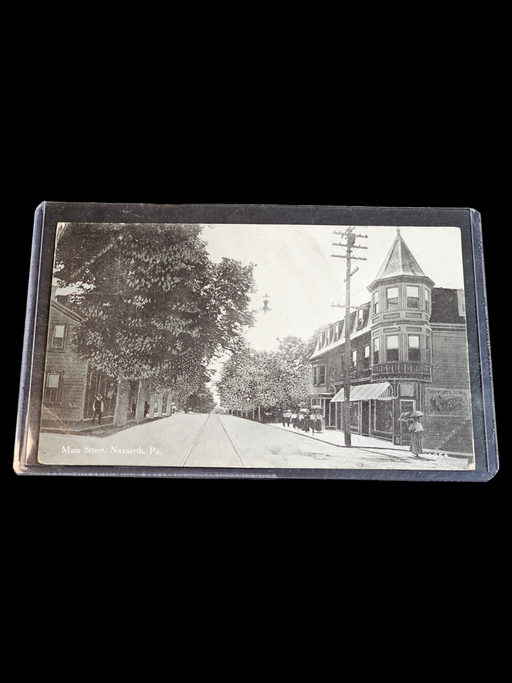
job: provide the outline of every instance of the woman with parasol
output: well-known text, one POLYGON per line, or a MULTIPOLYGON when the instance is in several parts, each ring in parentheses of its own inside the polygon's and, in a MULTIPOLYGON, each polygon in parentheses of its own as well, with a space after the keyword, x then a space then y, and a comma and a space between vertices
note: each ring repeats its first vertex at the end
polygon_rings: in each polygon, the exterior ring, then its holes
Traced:
POLYGON ((410 450, 417 458, 422 452, 422 445, 424 430, 419 418, 424 415, 420 411, 414 410, 409 412, 408 419, 412 419, 412 423, 409 425, 408 429, 411 434, 411 443, 410 450))

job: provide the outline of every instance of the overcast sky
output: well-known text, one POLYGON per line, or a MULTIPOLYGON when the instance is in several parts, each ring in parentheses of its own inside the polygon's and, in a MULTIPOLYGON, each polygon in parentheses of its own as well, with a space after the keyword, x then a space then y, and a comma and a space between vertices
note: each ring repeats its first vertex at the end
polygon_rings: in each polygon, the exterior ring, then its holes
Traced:
MULTIPOLYGON (((276 339, 291 335, 306 339, 320 326, 344 318, 344 308, 332 308, 331 303, 345 303, 345 259, 333 258, 331 254, 346 252, 343 248, 332 246, 332 242, 339 242, 343 237, 332 234, 334 230, 343 231, 345 226, 238 225, 205 225, 201 237, 208 243, 207 248, 213 261, 219 261, 224 255, 246 264, 256 263, 255 276, 257 292, 252 295, 252 307, 258 311, 256 325, 248 331, 247 337, 253 347, 262 350, 270 350, 277 346, 276 339), (270 311, 264 315, 262 309, 266 293, 270 311)), ((400 226, 401 234, 424 273, 434 281, 436 287, 463 288, 463 277, 460 230, 456 228, 412 228, 400 226)), ((370 300, 367 287, 375 278, 396 236, 396 227, 356 227, 355 234, 369 235, 367 239, 359 238, 355 243, 368 248, 354 250, 353 255, 367 258, 367 261, 353 261, 353 269, 357 266, 359 270, 351 279, 352 305, 358 305, 370 300)))

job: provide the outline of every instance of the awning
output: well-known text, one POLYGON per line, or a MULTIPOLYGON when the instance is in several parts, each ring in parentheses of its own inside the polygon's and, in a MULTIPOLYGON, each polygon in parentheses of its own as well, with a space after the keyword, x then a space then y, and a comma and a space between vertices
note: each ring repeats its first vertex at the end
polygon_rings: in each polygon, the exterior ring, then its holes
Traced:
MULTIPOLYGON (((352 386, 350 393, 350 401, 369 400, 391 398, 392 390, 391 385, 387 382, 380 383, 375 383, 352 386)), ((331 402, 340 402, 344 401, 344 387, 331 399, 331 402)))

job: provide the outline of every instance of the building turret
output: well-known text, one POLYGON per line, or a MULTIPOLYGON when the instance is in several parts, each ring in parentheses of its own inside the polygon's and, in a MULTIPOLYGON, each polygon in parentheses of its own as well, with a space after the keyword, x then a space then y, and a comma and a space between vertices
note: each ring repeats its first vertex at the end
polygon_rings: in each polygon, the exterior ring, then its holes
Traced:
POLYGON ((425 275, 404 240, 398 227, 396 237, 375 279, 367 288, 371 295, 372 365, 372 382, 384 379, 432 381, 431 351, 431 332, 429 321, 431 313, 432 289, 435 283, 425 275))

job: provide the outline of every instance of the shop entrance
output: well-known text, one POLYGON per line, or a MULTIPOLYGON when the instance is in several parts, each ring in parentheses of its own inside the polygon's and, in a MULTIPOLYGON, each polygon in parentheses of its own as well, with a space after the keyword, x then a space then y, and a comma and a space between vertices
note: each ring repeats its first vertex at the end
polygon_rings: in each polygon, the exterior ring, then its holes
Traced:
POLYGON ((370 436, 370 407, 369 409, 370 401, 361 401, 361 434, 366 436, 370 436))

